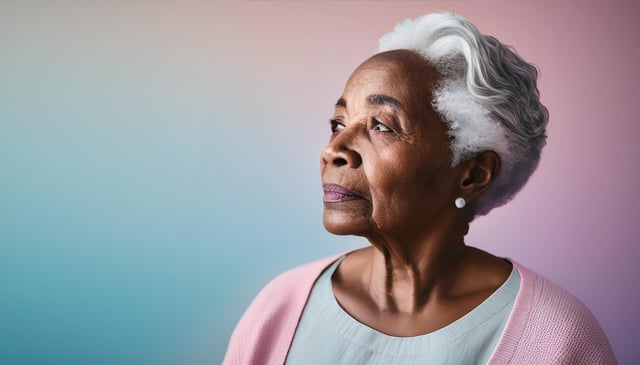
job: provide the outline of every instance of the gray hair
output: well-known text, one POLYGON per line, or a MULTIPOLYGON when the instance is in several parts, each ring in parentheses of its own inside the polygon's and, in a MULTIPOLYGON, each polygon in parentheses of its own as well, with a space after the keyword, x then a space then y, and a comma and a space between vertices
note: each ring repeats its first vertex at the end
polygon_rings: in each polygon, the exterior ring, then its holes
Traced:
POLYGON ((441 80, 433 94, 432 104, 447 126, 452 154, 451 166, 455 166, 483 151, 492 150, 500 156, 501 167, 490 187, 477 199, 474 215, 484 215, 492 209, 508 202, 524 185, 537 166, 546 140, 545 131, 548 119, 548 111, 540 101, 536 81, 538 74, 535 66, 524 61, 516 52, 493 37, 481 34, 473 24, 463 17, 449 13, 432 13, 420 17, 413 21, 409 19, 398 24, 393 31, 383 36, 379 42, 378 52, 400 49, 407 49, 419 53, 441 73, 441 80))

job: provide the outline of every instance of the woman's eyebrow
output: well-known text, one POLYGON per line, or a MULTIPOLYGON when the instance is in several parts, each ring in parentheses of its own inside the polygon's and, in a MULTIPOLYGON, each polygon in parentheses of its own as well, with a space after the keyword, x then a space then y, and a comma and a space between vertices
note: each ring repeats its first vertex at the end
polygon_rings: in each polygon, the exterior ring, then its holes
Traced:
POLYGON ((390 96, 378 94, 372 94, 367 97, 367 103, 375 105, 389 105, 401 111, 404 111, 403 105, 396 99, 390 96))

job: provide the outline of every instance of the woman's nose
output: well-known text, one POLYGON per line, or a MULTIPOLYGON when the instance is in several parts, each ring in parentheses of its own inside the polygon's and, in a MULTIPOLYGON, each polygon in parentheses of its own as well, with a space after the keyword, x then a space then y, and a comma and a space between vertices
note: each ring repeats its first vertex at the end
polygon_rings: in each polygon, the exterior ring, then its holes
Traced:
POLYGON ((331 165, 336 167, 340 167, 344 166, 352 168, 356 168, 361 165, 362 161, 361 155, 355 150, 353 143, 354 135, 352 131, 345 128, 332 140, 322 152, 322 161, 323 167, 327 165, 331 165))

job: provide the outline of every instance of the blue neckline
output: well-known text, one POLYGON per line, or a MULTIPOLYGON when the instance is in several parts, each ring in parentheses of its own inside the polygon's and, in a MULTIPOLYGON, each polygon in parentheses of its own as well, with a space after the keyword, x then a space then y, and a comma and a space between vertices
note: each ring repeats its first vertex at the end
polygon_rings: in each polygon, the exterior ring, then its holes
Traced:
POLYGON ((320 315, 346 340, 357 346, 363 347, 375 352, 383 350, 385 354, 392 356, 420 355, 441 350, 446 347, 454 344, 498 315, 508 308, 507 317, 510 312, 520 286, 520 277, 515 267, 505 282, 483 302, 462 317, 450 324, 434 332, 412 337, 401 337, 391 336, 378 331, 358 321, 346 312, 340 305, 334 295, 331 280, 333 274, 344 257, 343 256, 330 265, 320 276, 314 287, 317 291, 317 302, 320 315))

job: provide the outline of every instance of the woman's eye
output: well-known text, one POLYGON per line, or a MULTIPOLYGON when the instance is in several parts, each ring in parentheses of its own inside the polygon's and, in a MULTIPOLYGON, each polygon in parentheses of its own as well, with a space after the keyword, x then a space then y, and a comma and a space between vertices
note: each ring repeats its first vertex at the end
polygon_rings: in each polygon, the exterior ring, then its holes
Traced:
POLYGON ((345 127, 343 124, 336 120, 331 120, 330 122, 331 124, 331 128, 332 134, 335 134, 339 132, 345 128, 345 127))
POLYGON ((392 132, 392 129, 387 126, 383 124, 379 121, 377 119, 373 119, 373 125, 372 130, 380 131, 381 132, 392 132))

